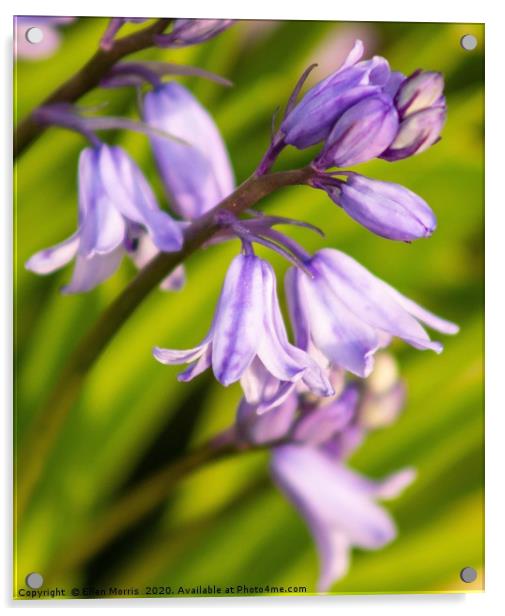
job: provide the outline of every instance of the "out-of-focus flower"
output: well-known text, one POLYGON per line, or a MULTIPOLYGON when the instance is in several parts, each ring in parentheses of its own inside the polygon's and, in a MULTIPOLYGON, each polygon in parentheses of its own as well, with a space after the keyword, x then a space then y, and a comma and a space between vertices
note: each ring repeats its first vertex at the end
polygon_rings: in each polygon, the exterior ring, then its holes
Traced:
POLYGON ((402 159, 423 152, 439 140, 441 130, 445 122, 447 110, 445 98, 443 94, 444 86, 443 76, 439 73, 418 70, 400 83, 395 95, 395 103, 401 120, 398 132, 394 140, 381 157, 390 161, 402 159))
POLYGON ((318 446, 327 442, 336 435, 340 434, 351 422, 355 415, 359 397, 359 389, 353 385, 348 385, 339 395, 328 401, 319 401, 307 411, 303 412, 294 425, 291 437, 292 441, 314 446, 318 446))
POLYGON ((107 27, 101 39, 100 43, 100 47, 105 51, 110 50, 114 42, 115 37, 117 33, 125 23, 143 23, 149 20, 146 18, 133 18, 118 17, 114 18, 111 18, 107 27))
POLYGON ((295 330, 297 344, 302 348, 308 349, 314 347, 327 358, 331 365, 339 366, 361 377, 367 376, 372 370, 374 353, 380 348, 388 344, 392 336, 398 336, 417 349, 430 349, 440 353, 443 347, 439 342, 433 342, 418 321, 422 321, 435 330, 451 335, 459 331, 457 326, 436 316, 422 308, 370 273, 353 259, 341 252, 331 249, 323 249, 314 255, 306 265, 311 272, 312 277, 293 267, 289 270, 286 277, 286 288, 292 323, 295 330))
POLYGON ((160 34, 155 37, 156 44, 161 47, 182 47, 201 43, 213 38, 231 26, 235 20, 203 19, 176 19, 171 32, 167 34, 160 34))
POLYGON ((181 226, 159 207, 148 183, 141 171, 123 149, 102 144, 100 146, 87 148, 82 151, 79 162, 79 229, 69 238, 60 244, 41 251, 30 258, 26 264, 26 268, 39 274, 48 274, 64 266, 75 257, 76 263, 71 283, 62 290, 67 293, 72 293, 88 291, 113 274, 117 268, 123 256, 129 252, 135 252, 139 238, 147 233, 158 250, 170 252, 180 249, 183 239, 181 226))
POLYGON ((327 591, 333 583, 346 573, 349 565, 349 553, 353 546, 368 550, 374 550, 382 548, 396 537, 396 526, 388 512, 377 504, 376 500, 395 498, 416 477, 413 469, 405 469, 378 481, 371 480, 349 469, 340 461, 335 459, 326 451, 304 445, 286 444, 273 449, 271 467, 274 480, 305 519, 315 540, 321 560, 321 569, 317 587, 319 592, 327 591))
POLYGON ((208 334, 197 347, 184 351, 155 348, 154 355, 161 363, 170 364, 190 363, 190 367, 178 376, 179 380, 187 382, 211 366, 217 380, 225 386, 240 380, 248 402, 271 406, 286 396, 286 392, 293 388, 294 384, 301 380, 314 392, 322 396, 333 394, 333 390, 321 367, 305 352, 289 343, 277 299, 275 275, 269 263, 251 254, 236 256, 228 270, 212 325, 208 334))
POLYGON ((258 405, 250 403, 243 397, 237 409, 236 426, 239 437, 246 442, 255 445, 273 444, 279 439, 286 438, 292 427, 295 415, 298 409, 298 397, 292 389, 283 401, 267 412, 262 413, 258 411, 258 405))
POLYGON ((143 116, 146 123, 180 138, 184 144, 153 136, 151 141, 158 168, 172 208, 185 219, 190 220, 198 217, 213 207, 232 192, 234 188, 233 172, 225 144, 215 123, 210 115, 185 87, 175 82, 163 83, 145 95, 143 109, 143 116))
POLYGON ((371 480, 351 470, 346 461, 350 454, 360 445, 369 429, 388 423, 390 419, 370 425, 368 415, 371 398, 378 396, 394 390, 400 384, 396 376, 388 374, 388 356, 380 358, 379 372, 372 383, 348 383, 340 394, 332 399, 313 399, 293 390, 282 404, 269 412, 261 414, 243 400, 237 412, 236 431, 237 437, 254 446, 272 447, 271 467, 274 480, 305 519, 317 545, 321 563, 317 589, 321 592, 327 591, 333 583, 345 575, 348 569, 350 552, 354 546, 366 549, 379 549, 395 538, 396 528, 391 516, 375 501, 396 497, 414 478, 415 472, 408 468, 379 481, 371 480))
POLYGON ((73 17, 28 16, 14 16, 14 23, 15 34, 14 41, 14 53, 16 57, 31 60, 41 60, 50 57, 58 48, 60 44, 60 35, 58 28, 73 22, 77 18, 73 17), (42 32, 42 41, 35 43, 29 42, 26 35, 30 28, 39 28, 42 32))
POLYGON ((431 236, 436 227, 436 218, 432 210, 423 199, 408 189, 398 184, 371 179, 355 173, 348 172, 344 174, 346 181, 330 177, 320 176, 314 181, 314 185, 325 190, 333 201, 344 209, 347 214, 368 229, 379 236, 394 240, 409 242, 419 238, 431 236))

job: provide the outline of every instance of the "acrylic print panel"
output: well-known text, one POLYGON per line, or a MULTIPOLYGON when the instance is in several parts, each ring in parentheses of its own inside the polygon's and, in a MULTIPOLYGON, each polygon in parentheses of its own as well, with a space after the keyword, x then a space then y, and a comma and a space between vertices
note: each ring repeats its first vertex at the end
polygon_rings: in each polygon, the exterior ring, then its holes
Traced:
POLYGON ((483 25, 475 24, 255 21, 19 17, 15 19, 15 523, 14 594, 17 599, 102 597, 405 592, 469 592, 483 589, 483 481, 482 320, 483 298, 483 25))

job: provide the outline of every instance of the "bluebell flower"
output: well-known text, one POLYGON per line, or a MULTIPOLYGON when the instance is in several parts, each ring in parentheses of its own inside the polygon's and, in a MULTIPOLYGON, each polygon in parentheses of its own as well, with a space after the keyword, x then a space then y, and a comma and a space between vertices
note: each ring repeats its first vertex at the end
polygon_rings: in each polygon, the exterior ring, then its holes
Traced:
MULTIPOLYGON (((369 414, 372 397, 377 398, 377 392, 365 381, 364 386, 349 382, 337 396, 322 400, 307 400, 306 395, 293 391, 281 405, 265 413, 260 413, 243 399, 237 411, 236 432, 238 438, 254 446, 267 446, 271 448, 271 470, 274 481, 305 519, 317 546, 320 560, 320 571, 317 587, 318 592, 328 591, 332 584, 344 576, 349 568, 350 553, 353 547, 369 550, 380 549, 392 541, 397 535, 395 523, 390 515, 377 501, 390 499, 399 495, 415 478, 415 470, 406 468, 379 481, 372 480, 354 471, 349 467, 348 458, 362 442, 368 431, 369 414)), ((393 382, 386 380, 380 394, 385 395, 396 389, 399 383, 396 378, 393 382)), ((375 399, 376 408, 380 407, 382 401, 375 399)), ((377 418, 373 427, 380 425, 377 418)))
POLYGON ((287 444, 273 448, 271 466, 273 479, 304 518, 316 543, 321 563, 317 588, 318 592, 328 591, 333 583, 342 577, 348 571, 350 551, 354 547, 369 550, 380 549, 395 539, 397 533, 395 524, 390 514, 375 501, 396 498, 415 478, 414 470, 408 468, 393 474, 380 481, 371 480, 349 468, 342 462, 323 449, 297 444, 287 444))
POLYGON ((304 351, 289 343, 277 297, 275 275, 270 263, 252 254, 236 256, 228 270, 213 321, 209 332, 198 346, 184 351, 155 348, 153 353, 157 360, 165 364, 190 364, 189 368, 179 375, 179 381, 188 381, 211 366, 217 380, 225 387, 240 380, 248 403, 273 405, 285 397, 287 392, 299 381, 303 381, 312 391, 322 396, 333 394, 333 390, 322 368, 304 351))
POLYGON ((295 267, 288 270, 286 278, 286 289, 292 322, 298 346, 308 350, 315 348, 332 365, 341 367, 360 377, 369 375, 373 367, 373 357, 377 350, 389 344, 391 337, 397 336, 419 350, 430 349, 436 352, 442 352, 442 343, 431 341, 419 320, 436 330, 448 334, 455 334, 458 330, 457 326, 434 315, 421 307, 372 274, 350 257, 335 249, 324 249, 317 252, 306 264, 311 276, 295 267))
POLYGON ((82 150, 79 161, 78 183, 79 187, 79 228, 71 237, 56 246, 41 251, 30 258, 26 264, 26 268, 39 274, 48 274, 64 266, 75 258, 75 268, 71 282, 62 291, 72 293, 88 291, 113 274, 119 265, 124 255, 135 251, 136 243, 144 234, 148 234, 157 249, 164 252, 172 252, 180 249, 183 242, 182 226, 159 208, 155 196, 141 170, 121 147, 102 145, 82 150))
POLYGON ((174 81, 160 85, 145 95, 143 110, 145 123, 181 139, 183 143, 161 137, 152 136, 151 141, 158 169, 173 210, 186 220, 191 220, 201 215, 216 205, 233 191, 235 187, 233 173, 227 150, 219 131, 213 119, 205 109, 186 88, 174 81))

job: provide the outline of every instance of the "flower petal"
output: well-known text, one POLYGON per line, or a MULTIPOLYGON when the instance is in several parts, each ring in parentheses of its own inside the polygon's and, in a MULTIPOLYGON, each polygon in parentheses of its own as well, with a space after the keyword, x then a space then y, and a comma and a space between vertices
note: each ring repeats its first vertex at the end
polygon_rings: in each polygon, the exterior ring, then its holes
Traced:
POLYGON ((275 275, 272 268, 268 262, 264 261, 263 266, 265 302, 265 316, 264 325, 265 333, 258 351, 258 356, 272 374, 282 381, 290 381, 297 382, 301 377, 314 393, 323 396, 333 395, 334 391, 323 369, 303 350, 289 343, 277 296, 275 275))
POLYGON ((33 255, 25 264, 25 268, 38 274, 49 274, 62 267, 71 261, 77 252, 79 241, 78 231, 62 242, 52 247, 40 251, 33 255))
POLYGON ((289 396, 282 404, 271 410, 267 413, 259 413, 256 406, 249 403, 243 398, 240 403, 237 412, 237 426, 241 435, 247 442, 258 445, 272 442, 288 435, 297 407, 297 396, 289 396))
POLYGON ((100 171, 104 188, 120 213, 131 221, 145 226, 149 232, 156 246, 164 252, 172 252, 180 249, 183 242, 183 237, 180 225, 165 212, 160 209, 152 189, 141 171, 124 150, 117 146, 110 147, 105 145, 100 148, 100 171))
POLYGON ((96 254, 106 254, 111 252, 124 242, 126 234, 126 223, 107 193, 103 184, 99 169, 98 159, 100 152, 92 148, 86 148, 81 153, 79 160, 79 193, 80 233, 79 254, 83 257, 91 257, 96 254))
POLYGON ((273 449, 271 470, 276 482, 305 518, 317 543, 322 563, 322 579, 319 587, 326 588, 338 578, 345 570, 345 560, 341 552, 343 548, 353 545, 368 549, 374 549, 384 546, 396 536, 395 524, 387 512, 373 502, 368 493, 362 488, 361 477, 331 460, 324 452, 311 447, 292 445, 284 445, 273 449))
POLYGON ((374 95, 365 98, 353 105, 342 114, 335 124, 325 143, 323 150, 315 160, 314 164, 317 168, 324 169, 335 166, 340 167, 345 167, 368 161, 384 152, 395 138, 398 130, 398 116, 391 99, 383 95, 374 95))
POLYGON ((425 109, 410 115, 401 122, 396 136, 394 140, 385 151, 381 154, 381 158, 390 161, 394 161, 418 154, 426 150, 438 140, 447 116, 445 105, 442 105, 425 109))
POLYGON ((430 328, 445 334, 453 335, 459 332, 459 325, 441 318, 427 310, 402 294, 388 284, 383 282, 389 292, 396 300, 400 304, 413 316, 426 324, 430 328))
POLYGON ((62 293, 71 294, 88 291, 94 288, 103 281, 111 276, 117 269, 125 253, 124 248, 121 246, 106 254, 95 254, 90 257, 77 256, 71 282, 62 288, 62 293))
POLYGON ((212 333, 212 329, 209 333, 199 345, 193 348, 185 350, 178 350, 166 349, 158 347, 153 347, 153 355, 159 362, 169 365, 177 365, 185 363, 190 363, 198 359, 206 352, 207 348, 211 343, 212 333))
POLYGON ((348 255, 333 249, 324 249, 318 252, 314 260, 334 291, 346 306, 350 310, 360 319, 374 327, 401 338, 416 348, 440 351, 440 343, 432 342, 423 328, 391 295, 386 285, 348 255))
POLYGON ((348 309, 335 292, 325 282, 321 276, 311 279, 301 272, 297 271, 299 286, 299 291, 306 319, 309 323, 310 335, 314 344, 328 359, 334 366, 340 366, 361 377, 368 376, 373 366, 373 355, 379 346, 377 334, 374 328, 355 315, 353 311, 348 309))
POLYGON ((187 382, 191 380, 202 373, 211 366, 212 356, 212 345, 210 344, 205 347, 203 354, 192 364, 184 371, 178 375, 177 379, 181 382, 187 382))
POLYGON ((342 430, 351 420, 354 416, 359 396, 357 388, 353 386, 346 389, 336 400, 321 405, 313 410, 302 415, 295 426, 293 433, 293 440, 314 446, 321 444, 330 439, 332 435, 342 430))
POLYGON ((152 137, 151 142, 159 171, 172 208, 185 219, 194 219, 213 207, 231 193, 234 188, 233 172, 225 144, 214 121, 205 109, 187 89, 175 82, 169 82, 146 94, 144 101, 144 118, 147 123, 154 127, 174 135, 186 143, 179 143, 159 137, 152 137))

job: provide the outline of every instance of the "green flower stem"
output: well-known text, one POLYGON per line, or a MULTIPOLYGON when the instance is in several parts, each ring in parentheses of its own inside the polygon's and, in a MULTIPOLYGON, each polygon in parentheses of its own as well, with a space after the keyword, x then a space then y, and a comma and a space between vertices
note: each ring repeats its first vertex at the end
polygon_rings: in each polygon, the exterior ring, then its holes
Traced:
POLYGON ((104 312, 92 328, 83 338, 70 356, 49 398, 34 420, 16 457, 16 484, 15 506, 18 521, 22 516, 45 466, 53 445, 56 441, 68 414, 78 397, 87 372, 117 332, 146 296, 176 267, 206 242, 220 228, 218 212, 227 211, 237 215, 254 205, 264 197, 284 186, 306 184, 314 172, 309 166, 300 169, 275 173, 258 177, 252 176, 212 210, 193 222, 185 231, 183 248, 176 253, 161 253, 146 265, 104 312))
MULTIPOLYGON (((153 46, 154 36, 163 33, 172 20, 163 18, 158 20, 153 24, 128 36, 116 39, 108 51, 99 49, 83 67, 69 79, 60 86, 40 104, 44 105, 63 103, 73 103, 97 86, 103 78, 117 62, 126 56, 153 46)), ((32 111, 32 113, 19 123, 14 134, 14 159, 18 156, 42 134, 46 127, 37 122, 32 111)))

